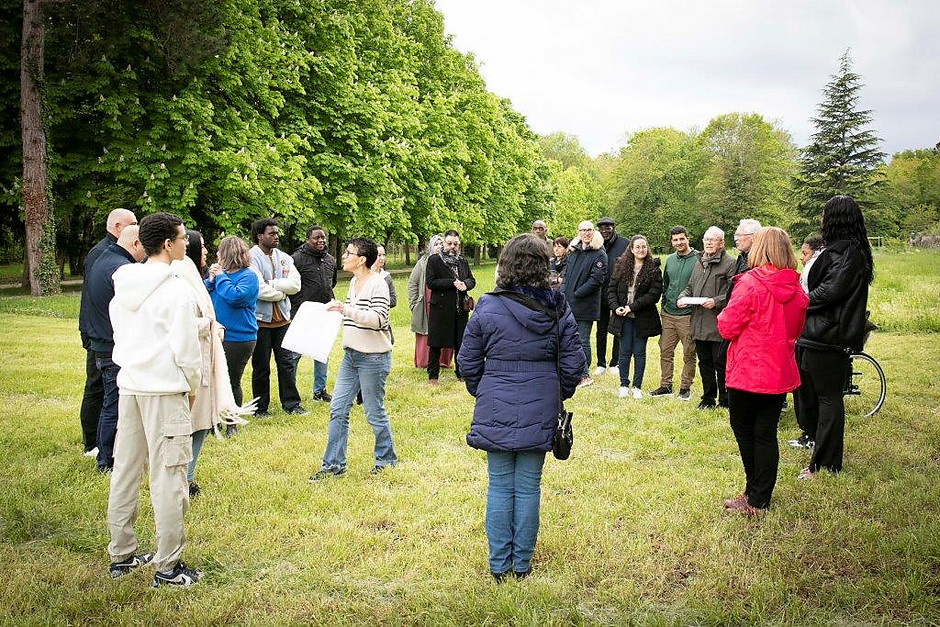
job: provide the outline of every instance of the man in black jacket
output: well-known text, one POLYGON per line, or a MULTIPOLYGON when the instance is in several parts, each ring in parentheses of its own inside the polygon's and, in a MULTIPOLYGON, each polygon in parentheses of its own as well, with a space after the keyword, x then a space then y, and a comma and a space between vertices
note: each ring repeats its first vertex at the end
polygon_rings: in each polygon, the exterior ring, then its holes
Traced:
MULTIPOLYGON (((87 281, 83 281, 79 315, 79 327, 82 344, 86 351, 86 381, 80 411, 80 421, 83 437, 84 455, 94 457, 98 455, 97 440, 97 428, 104 395, 101 375, 96 366, 94 352, 91 348, 88 332, 89 325, 87 299, 87 281)), ((87 279, 97 259, 110 245, 115 243, 125 227, 138 224, 133 212, 119 207, 110 212, 106 224, 107 233, 86 255, 83 268, 83 277, 87 279)))
POLYGON ((612 374, 616 373, 619 356, 619 336, 613 336, 611 359, 607 361, 606 356, 608 329, 611 313, 605 302, 615 261, 624 253, 629 244, 629 240, 617 234, 614 220, 609 217, 602 217, 597 222, 597 228, 604 240, 604 247, 608 261, 601 290, 602 298, 602 305, 596 333, 597 367, 594 371, 594 375, 601 375, 609 368, 612 374))
POLYGON ((591 362, 590 336, 593 322, 600 318, 602 303, 602 288, 608 262, 608 258, 603 246, 603 237, 595 231, 593 222, 585 220, 578 225, 578 239, 571 243, 565 278, 562 287, 566 298, 578 325, 578 330, 585 356, 584 372, 579 387, 583 387, 593 384, 593 379, 589 377, 589 366, 591 362))
MULTIPOLYGON (((449 229, 444 235, 444 244, 441 252, 428 258, 426 273, 426 286, 430 290, 428 335, 429 355, 427 370, 430 385, 437 385, 440 368, 440 353, 442 348, 453 348, 456 355, 459 351, 469 315, 464 306, 470 290, 474 289, 476 283, 467 260, 459 254, 460 242, 458 232, 449 229)), ((455 359, 455 375, 461 380, 459 366, 455 359)))
MULTIPOLYGON (((291 319, 294 319, 301 304, 308 301, 326 303, 334 299, 333 289, 337 282, 337 264, 335 258, 326 251, 327 236, 322 226, 314 225, 307 229, 306 241, 291 255, 301 278, 301 288, 296 294, 290 295, 291 309, 291 319)), ((332 398, 326 390, 328 363, 314 360, 312 391, 312 398, 316 401, 330 402, 332 398)), ((295 356, 295 373, 301 356, 298 352, 295 356)))
POLYGON ((103 390, 102 406, 97 421, 97 469, 101 472, 109 472, 114 466, 113 450, 117 430, 119 393, 116 379, 120 369, 112 360, 114 342, 109 307, 114 295, 113 273, 123 265, 140 262, 144 257, 144 250, 138 237, 138 226, 130 225, 123 228, 117 241, 100 254, 84 281, 83 292, 87 290, 87 297, 85 309, 88 338, 102 382, 103 390))

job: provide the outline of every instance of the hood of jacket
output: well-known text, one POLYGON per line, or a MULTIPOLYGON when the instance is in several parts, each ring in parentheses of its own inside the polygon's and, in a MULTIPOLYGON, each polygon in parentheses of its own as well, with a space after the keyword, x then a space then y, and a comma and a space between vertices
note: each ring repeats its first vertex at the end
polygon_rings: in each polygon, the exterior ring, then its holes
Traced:
POLYGON ((170 278, 178 276, 175 270, 168 264, 154 261, 140 264, 127 264, 118 269, 113 276, 115 291, 115 298, 121 306, 130 311, 137 311, 147 299, 152 294, 170 278))
POLYGON ((802 288, 799 283, 799 274, 793 269, 777 269, 770 264, 766 264, 748 271, 754 278, 769 291, 776 302, 784 304, 792 300, 797 294, 802 293, 802 288))
POLYGON ((541 290, 515 286, 509 289, 499 288, 494 290, 493 295, 504 294, 510 292, 522 298, 524 303, 507 296, 497 296, 507 310, 521 326, 538 334, 547 333, 564 314, 567 304, 563 294, 549 289, 541 290))
MULTIPOLYGON (((604 241, 603 237, 600 233, 595 231, 593 238, 586 248, 590 250, 599 250, 604 249, 604 241)), ((572 244, 568 247, 573 250, 584 250, 585 248, 582 241, 576 237, 572 244)))

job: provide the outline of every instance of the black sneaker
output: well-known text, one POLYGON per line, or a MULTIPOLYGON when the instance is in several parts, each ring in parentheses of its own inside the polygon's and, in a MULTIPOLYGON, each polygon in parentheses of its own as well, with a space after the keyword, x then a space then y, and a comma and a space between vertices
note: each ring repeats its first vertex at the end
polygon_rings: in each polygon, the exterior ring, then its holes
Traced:
POLYGON ((315 393, 311 396, 314 401, 327 402, 331 402, 332 396, 324 390, 315 393))
POLYGON ((179 561, 170 573, 156 572, 151 587, 157 588, 163 585, 183 588, 192 586, 201 579, 202 573, 198 570, 187 568, 183 562, 179 561))
POLYGON ((226 425, 225 437, 229 438, 237 433, 237 425, 233 424, 226 425))
POLYGON ((254 415, 257 418, 262 419, 266 419, 271 417, 271 413, 266 410, 262 410, 264 411, 256 411, 254 415))
POLYGON ((285 410, 287 414, 294 415, 304 416, 310 413, 302 407, 298 406, 290 409, 285 410))
POLYGON ((705 410, 714 409, 716 406, 714 401, 706 401, 702 400, 696 408, 700 410, 705 410))
POLYGON ((668 396, 672 395, 672 391, 671 387, 661 386, 647 394, 651 397, 668 396))
POLYGON ((110 575, 112 579, 120 577, 129 573, 133 570, 141 566, 148 564, 153 560, 154 554, 152 553, 137 555, 133 555, 123 561, 110 563, 109 568, 110 575))
POLYGON ((378 475, 391 466, 391 464, 387 464, 385 465, 375 465, 370 472, 371 475, 378 475))
POLYGON ((678 396, 678 399, 684 401, 689 401, 691 398, 690 389, 686 388, 687 389, 680 389, 678 396))
POLYGON ((189 483, 189 494, 190 498, 198 497, 201 493, 201 488, 198 483, 194 481, 189 483))
POLYGON ((315 473, 308 478, 308 483, 312 483, 326 479, 336 477, 343 476, 346 472, 346 468, 336 470, 321 470, 315 473))

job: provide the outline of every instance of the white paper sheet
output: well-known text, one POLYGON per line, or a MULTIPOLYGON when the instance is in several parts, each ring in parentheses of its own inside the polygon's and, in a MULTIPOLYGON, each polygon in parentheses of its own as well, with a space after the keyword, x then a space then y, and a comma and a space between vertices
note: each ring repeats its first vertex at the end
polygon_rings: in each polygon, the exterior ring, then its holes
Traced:
POLYGON ((343 320, 342 313, 327 311, 326 304, 317 302, 305 302, 299 308, 286 333, 282 342, 282 347, 311 357, 319 362, 326 362, 334 344, 343 320))
POLYGON ((677 305, 683 306, 696 305, 701 305, 708 299, 705 297, 682 297, 677 300, 677 305))

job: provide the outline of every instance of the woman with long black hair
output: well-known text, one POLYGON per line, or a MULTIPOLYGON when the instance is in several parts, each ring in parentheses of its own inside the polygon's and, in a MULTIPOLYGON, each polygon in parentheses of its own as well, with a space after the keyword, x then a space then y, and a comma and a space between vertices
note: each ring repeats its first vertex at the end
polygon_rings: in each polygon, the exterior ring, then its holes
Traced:
POLYGON ((868 292, 874 273, 872 254, 861 209, 853 197, 841 195, 831 198, 826 204, 822 215, 821 232, 825 246, 810 270, 807 281, 809 290, 809 306, 803 331, 797 342, 801 384, 797 396, 797 409, 811 433, 815 432, 815 444, 809 465, 800 472, 799 479, 812 479, 821 468, 834 472, 842 470, 845 417, 843 390, 849 374, 851 352, 863 350, 868 292))

